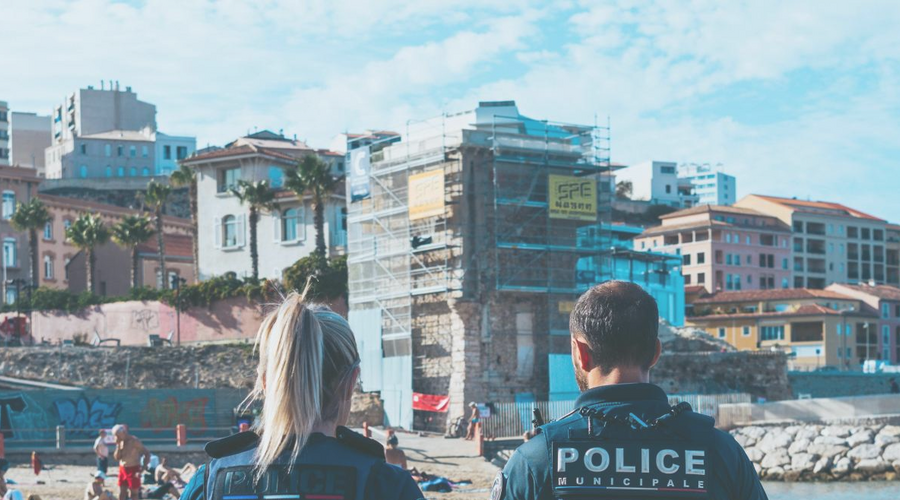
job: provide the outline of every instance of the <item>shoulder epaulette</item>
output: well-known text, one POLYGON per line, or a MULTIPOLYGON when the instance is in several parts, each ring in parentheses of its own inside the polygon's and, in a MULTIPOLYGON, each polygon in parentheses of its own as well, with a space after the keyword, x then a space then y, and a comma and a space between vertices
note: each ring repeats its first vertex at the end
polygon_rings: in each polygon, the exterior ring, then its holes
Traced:
POLYGON ((204 448, 205 452, 212 458, 221 458, 244 451, 256 444, 259 439, 258 435, 251 431, 245 431, 207 443, 204 448))
POLYGON ((338 426, 336 432, 336 438, 342 443, 358 451, 384 460, 384 448, 380 443, 342 426, 338 426))

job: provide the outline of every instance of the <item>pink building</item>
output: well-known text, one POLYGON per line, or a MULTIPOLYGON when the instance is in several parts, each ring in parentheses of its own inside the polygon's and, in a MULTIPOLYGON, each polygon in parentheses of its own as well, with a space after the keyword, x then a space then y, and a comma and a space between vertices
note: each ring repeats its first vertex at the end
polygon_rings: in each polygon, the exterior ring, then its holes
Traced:
POLYGON ((635 250, 646 250, 680 255, 684 258, 682 271, 686 286, 701 285, 709 292, 739 290, 789 288, 791 275, 789 242, 791 234, 789 226, 772 216, 767 216, 753 210, 728 206, 703 205, 660 216, 662 225, 647 230, 634 239, 635 250))
POLYGON ((868 334, 870 343, 878 344, 878 359, 893 364, 900 364, 900 288, 884 285, 858 283, 860 284, 831 284, 826 290, 837 292, 861 300, 867 309, 878 315, 877 331, 869 332, 857 332, 857 336, 868 334))

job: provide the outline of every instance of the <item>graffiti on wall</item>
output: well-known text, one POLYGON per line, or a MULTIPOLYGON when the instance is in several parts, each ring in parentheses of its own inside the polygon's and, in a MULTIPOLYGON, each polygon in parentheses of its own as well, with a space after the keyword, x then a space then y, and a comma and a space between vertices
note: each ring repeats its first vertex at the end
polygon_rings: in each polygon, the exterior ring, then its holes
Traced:
POLYGON ((139 328, 145 331, 155 330, 159 328, 159 317, 158 312, 150 309, 144 309, 132 311, 132 328, 139 328))
POLYGON ((174 396, 162 399, 150 398, 141 413, 141 426, 156 429, 170 429, 179 424, 183 424, 191 431, 205 430, 207 426, 206 417, 206 407, 210 398, 202 397, 189 400, 179 401, 174 396))
POLYGON ((89 400, 83 393, 77 398, 61 398, 52 402, 59 419, 59 425, 65 426, 68 432, 76 434, 94 434, 98 429, 111 427, 116 424, 116 420, 122 409, 122 403, 105 401, 97 397, 89 400))
POLYGON ((5 439, 16 440, 37 439, 39 434, 51 432, 51 425, 43 408, 27 395, 21 394, 5 394, 0 397, 0 428, 5 439))

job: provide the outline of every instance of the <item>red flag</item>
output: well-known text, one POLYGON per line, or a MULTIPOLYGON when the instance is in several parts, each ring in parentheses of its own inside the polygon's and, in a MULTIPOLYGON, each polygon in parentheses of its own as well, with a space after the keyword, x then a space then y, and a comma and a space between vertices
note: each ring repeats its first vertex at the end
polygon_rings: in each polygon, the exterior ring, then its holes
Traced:
POLYGON ((449 396, 439 395, 433 395, 417 393, 413 393, 413 401, 412 405, 414 410, 419 410, 435 412, 447 412, 449 405, 449 396))

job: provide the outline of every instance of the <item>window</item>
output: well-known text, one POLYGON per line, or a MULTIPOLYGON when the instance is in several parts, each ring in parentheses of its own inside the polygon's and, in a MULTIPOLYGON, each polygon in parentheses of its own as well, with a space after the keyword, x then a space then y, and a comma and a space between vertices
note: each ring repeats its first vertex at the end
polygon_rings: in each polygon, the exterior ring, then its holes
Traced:
POLYGON ((734 265, 736 266, 740 266, 741 264, 741 258, 740 254, 735 254, 734 257, 734 265))
POLYGON ((240 168, 231 168, 229 169, 224 169, 219 171, 218 188, 219 193, 229 192, 232 189, 236 187, 238 182, 240 179, 240 168))
POLYGON ((671 185, 667 184, 665 187, 665 190, 666 194, 671 194, 671 185))
POLYGON ((751 236, 747 235, 745 239, 746 245, 751 245, 751 236))
POLYGON ((54 278, 53 261, 49 255, 45 255, 43 265, 44 263, 44 278, 49 280, 54 278))
POLYGON ((268 169, 268 176, 269 184, 271 188, 279 188, 283 187, 284 181, 284 172, 281 167, 273 166, 269 166, 268 169))
POLYGON ((111 155, 111 145, 109 144, 105 144, 104 147, 105 156, 108 157, 112 156, 111 155))
POLYGON ((301 220, 301 213, 299 208, 289 208, 282 213, 281 220, 281 241, 290 242, 299 240, 299 227, 301 220))
POLYGON ((899 318, 900 318, 900 304, 896 304, 895 307, 895 316, 899 318))
POLYGON ((171 146, 166 144, 163 148, 163 156, 165 160, 170 160, 172 159, 171 150, 171 146))
POLYGON ((726 254, 726 265, 732 265, 733 261, 732 260, 732 255, 730 254, 726 254))
POLYGON ((858 238, 858 228, 853 226, 847 226, 847 237, 850 238, 858 238))
POLYGON ((761 326, 761 340, 765 341, 770 340, 784 340, 784 328, 783 324, 778 326, 761 326))
POLYGON ((148 167, 143 167, 141 171, 141 175, 144 177, 146 177, 150 176, 150 171, 148 167))
POLYGON ((746 280, 748 285, 752 285, 752 275, 749 274, 746 276, 746 280))
POLYGON ((659 171, 663 174, 675 174, 675 167, 671 166, 661 166, 659 171))
POLYGON ((88 167, 85 165, 81 165, 79 169, 79 176, 82 178, 87 178, 88 176, 88 167))
POLYGON ((146 145, 142 145, 141 148, 141 153, 143 158, 147 158, 149 155, 148 148, 146 145))
POLYGON ((726 330, 724 327, 720 327, 719 329, 718 327, 718 336, 720 339, 724 339, 726 336, 726 330))
POLYGON ((133 146, 133 145, 129 147, 129 156, 133 158, 134 157, 136 157, 136 146, 133 146))
POLYGON ((782 261, 782 269, 785 270, 789 269, 789 263, 788 258, 783 258, 782 261))
POLYGON ((68 267, 71 261, 71 258, 66 257, 64 263, 65 266, 64 271, 64 279, 67 280, 69 279, 69 269, 68 267))
POLYGON ((3 242, 3 262, 6 267, 18 267, 17 250, 16 240, 13 238, 5 238, 3 242))
POLYGON ((124 153, 124 149, 123 146, 119 145, 117 147, 117 155, 118 157, 122 157, 124 153))
POLYGON ((72 223, 72 221, 68 219, 64 219, 63 223, 64 227, 64 238, 66 241, 68 240, 67 231, 70 227, 72 223))
POLYGON ((132 177, 136 177, 137 175, 137 168, 135 167, 130 167, 129 171, 129 175, 132 177))
POLYGON ((690 265, 691 265, 691 256, 690 254, 687 254, 683 255, 683 265, 687 266, 690 265))
POLYGON ((236 247, 238 243, 238 225, 237 218, 233 215, 227 215, 222 220, 222 235, 223 237, 222 242, 224 248, 236 247))
POLYGON ((726 233, 725 235, 725 239, 726 243, 731 243, 731 235, 730 233, 726 233))
POLYGON ((179 160, 185 159, 187 156, 187 147, 185 146, 177 146, 176 151, 176 158, 179 160))
POLYGON ((87 145, 85 144, 81 144, 80 147, 80 152, 82 155, 86 155, 87 153, 87 145))
POLYGON ((704 252, 701 252, 697 253, 697 263, 698 265, 706 263, 705 262, 705 254, 704 252))
POLYGON ((751 331, 749 326, 743 326, 742 331, 742 336, 747 337, 749 337, 751 332, 751 331))
POLYGON ((117 176, 120 177, 124 177, 125 175, 125 169, 123 166, 119 166, 118 168, 117 166, 117 176))
POLYGON ((730 274, 726 274, 726 290, 733 290, 734 287, 732 278, 732 274, 728 273, 730 274))
POLYGON ((111 166, 106 166, 105 169, 105 177, 110 178, 108 177, 112 177, 112 170, 111 166))
POLYGON ((161 271, 157 268, 156 273, 157 289, 174 289, 174 280, 176 280, 178 276, 178 273, 174 271, 167 271, 168 277, 165 284, 162 283, 162 276, 161 271))
POLYGON ((697 276, 697 284, 704 284, 705 282, 705 273, 698 273, 697 276))
POLYGON ((882 319, 889 319, 890 317, 890 308, 888 303, 882 303, 881 306, 881 315, 882 319))
POLYGON ((690 285, 691 283, 692 276, 688 274, 689 275, 684 275, 684 284, 686 285, 690 285))
POLYGON ((785 278, 782 278, 782 286, 781 284, 782 289, 786 289, 789 288, 789 280, 787 277, 783 277, 785 278))
POLYGON ((882 325, 882 358, 885 362, 890 360, 890 327, 887 325, 882 325))
POLYGON ((45 224, 43 232, 43 239, 48 240, 52 240, 53 238, 53 228, 52 221, 50 221, 45 224))
POLYGON ((861 228, 861 239, 868 240, 870 239, 870 229, 868 228, 861 228))
POLYGON ((10 219, 15 212, 16 206, 16 197, 14 191, 3 191, 2 198, 2 218, 6 220, 10 219))
POLYGON ((13 304, 15 303, 17 299, 17 295, 16 290, 14 287, 8 287, 6 293, 6 303, 9 304, 13 304))

